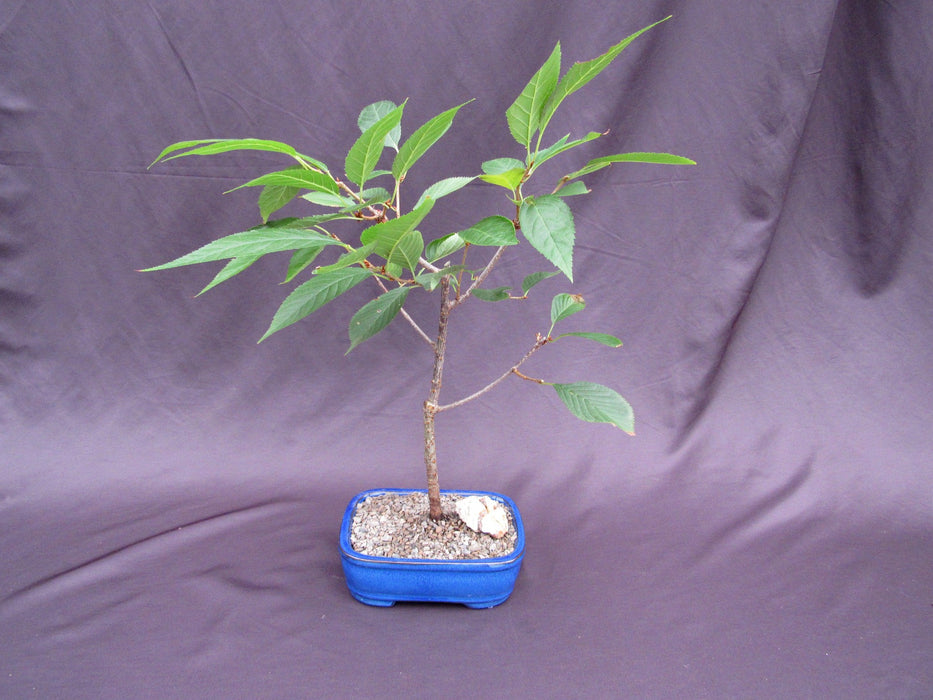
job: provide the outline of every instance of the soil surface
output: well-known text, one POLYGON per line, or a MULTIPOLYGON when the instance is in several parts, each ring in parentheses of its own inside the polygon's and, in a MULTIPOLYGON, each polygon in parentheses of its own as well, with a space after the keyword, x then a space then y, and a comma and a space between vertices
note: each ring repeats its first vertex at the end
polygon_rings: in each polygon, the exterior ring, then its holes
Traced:
POLYGON ((428 499, 425 493, 398 494, 390 493, 369 496, 357 504, 350 526, 350 541, 354 550, 366 555, 405 558, 447 560, 492 558, 505 556, 514 551, 517 535, 511 511, 509 515, 510 526, 507 534, 498 539, 484 533, 477 533, 466 526, 455 512, 455 504, 460 496, 449 494, 441 495, 445 518, 437 523, 428 518, 428 499))

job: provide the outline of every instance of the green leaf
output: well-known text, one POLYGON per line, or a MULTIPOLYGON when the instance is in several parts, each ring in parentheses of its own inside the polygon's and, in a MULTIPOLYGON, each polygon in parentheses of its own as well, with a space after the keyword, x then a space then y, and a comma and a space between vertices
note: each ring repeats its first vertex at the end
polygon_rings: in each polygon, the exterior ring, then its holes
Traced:
POLYGON ((460 237, 458 233, 451 233, 434 240, 427 245, 424 255, 429 262, 434 262, 439 259, 447 256, 463 248, 466 242, 460 237))
POLYGON ((435 200, 452 193, 462 188, 477 178, 469 177, 459 176, 461 177, 452 177, 441 180, 433 184, 424 191, 417 201, 415 209, 419 206, 428 198, 435 200))
POLYGON ((568 384, 553 384, 555 391, 573 415, 585 421, 597 423, 608 423, 617 427, 630 435, 634 435, 634 414, 631 406, 621 395, 609 388, 595 383, 580 382, 568 384))
POLYGON ((247 139, 207 139, 177 142, 165 148, 149 167, 162 160, 168 160, 193 155, 211 155, 241 150, 273 152, 282 153, 309 164, 322 171, 328 172, 328 168, 324 163, 305 155, 299 153, 290 145, 276 141, 249 138, 247 139), (176 150, 191 149, 183 153, 176 153, 176 150), (166 158, 170 153, 176 154, 166 158))
POLYGON ((532 246, 567 276, 572 281, 572 263, 575 238, 575 231, 571 210, 560 198, 554 195, 548 195, 537 198, 528 198, 521 204, 519 217, 522 233, 532 246))
POLYGON ((459 233, 460 238, 471 244, 485 246, 504 246, 517 245, 518 243, 513 222, 504 216, 491 216, 481 220, 471 227, 459 233))
POLYGON ((301 195, 301 198, 314 204, 335 208, 345 209, 354 206, 354 200, 348 198, 336 193, 312 191, 301 195))
POLYGON ((421 205, 407 214, 369 227, 361 233, 361 242, 365 245, 375 242, 376 246, 374 252, 392 264, 399 265, 413 270, 423 250, 423 240, 420 233, 414 230, 433 207, 433 200, 428 199, 421 205))
POLYGON ((505 286, 492 289, 481 289, 483 288, 474 289, 472 293, 478 299, 489 302, 495 302, 510 299, 510 287, 505 286))
POLYGON ((496 174, 485 174, 478 176, 480 180, 503 187, 513 193, 520 184, 525 173, 524 168, 517 168, 512 170, 496 174))
POLYGON ((410 291, 410 287, 398 287, 387 292, 365 305, 352 317, 349 328, 350 347, 347 352, 348 353, 361 343, 384 329, 398 313, 401 309, 410 291))
MULTIPOLYGON (((365 133, 365 131, 398 106, 389 100, 383 100, 371 104, 363 108, 358 117, 358 126, 361 132, 365 133)), ((398 125, 388 133, 383 142, 385 147, 390 147, 397 151, 399 142, 401 135, 401 127, 398 125)))
POLYGON ((429 292, 434 290, 440 283, 443 277, 447 276, 452 278, 453 282, 457 282, 455 276, 467 268, 464 265, 446 266, 437 272, 425 273, 420 274, 414 277, 414 281, 422 286, 429 292))
POLYGON ((560 71, 561 51, 559 41, 550 56, 534 75, 515 101, 507 110, 506 116, 510 132, 519 144, 529 149, 533 135, 538 130, 542 111, 552 93, 557 85, 560 71))
POLYGON ((482 163, 481 168, 484 174, 495 175, 518 169, 524 170, 525 164, 521 161, 517 159, 509 157, 504 157, 486 161, 482 163))
POLYGON ((552 299, 551 312, 551 321, 552 325, 584 309, 586 303, 581 295, 562 293, 557 295, 552 299))
POLYGON ((231 259, 223 269, 216 275, 212 281, 195 296, 199 296, 220 283, 238 274, 249 267, 258 260, 262 256, 249 256, 231 259))
POLYGON ((262 337, 259 342, 276 332, 302 319, 372 275, 362 268, 350 267, 315 276, 297 287, 283 302, 275 314, 269 328, 262 337))
POLYGON ((604 135, 598 132, 590 132, 583 138, 568 142, 565 140, 569 137, 564 137, 550 147, 538 153, 535 159, 535 168, 550 159, 566 151, 591 141, 604 135))
POLYGON ((354 249, 340 256, 337 261, 329 265, 319 267, 314 272, 315 275, 324 274, 353 265, 362 261, 373 251, 376 245, 375 242, 357 249, 354 249))
POLYGON ((581 169, 564 177, 567 181, 597 171, 614 163, 623 162, 651 164, 686 165, 695 165, 696 162, 688 158, 668 153, 642 152, 632 152, 599 157, 591 160, 581 169))
POLYGON ((288 267, 286 278, 283 283, 291 282, 301 271, 305 269, 315 260, 318 255, 327 245, 320 244, 296 250, 291 257, 288 267))
POLYGON ((302 228, 262 227, 230 235, 214 241, 190 253, 164 264, 141 270, 145 272, 160 270, 212 261, 242 257, 259 257, 271 253, 310 247, 320 245, 342 245, 339 241, 320 233, 302 228))
POLYGON ((280 185, 266 185, 260 193, 258 200, 258 204, 263 222, 266 223, 271 215, 289 203, 298 194, 299 188, 280 185))
POLYGON ((339 187, 334 179, 327 174, 302 168, 291 168, 284 170, 266 174, 232 189, 227 192, 231 192, 246 187, 264 185, 277 185, 326 192, 335 193, 339 191, 339 187))
POLYGON ((389 264, 398 265, 413 272, 417 267, 424 249, 423 237, 419 231, 415 230, 406 233, 394 244, 386 259, 389 264))
POLYGON ((671 15, 632 34, 613 46, 606 52, 600 56, 589 61, 574 63, 557 85, 543 109, 541 116, 541 125, 542 129, 547 125, 560 103, 568 96, 581 88, 593 79, 607 67, 634 39, 655 26, 669 19, 671 15))
POLYGON ((377 188, 367 188, 360 193, 361 201, 348 200, 348 204, 340 211, 345 212, 352 212, 359 211, 373 205, 382 204, 390 200, 391 196, 386 189, 379 187, 377 188))
POLYGON ((540 282, 544 280, 559 274, 557 271, 550 271, 546 272, 539 272, 526 276, 522 283, 522 289, 523 295, 527 295, 532 288, 540 282))
POLYGON ((565 185, 556 191, 556 196, 563 197, 588 194, 590 191, 582 181, 578 180, 565 185))
MULTIPOLYGON (((354 217, 341 212, 335 212, 337 213, 322 214, 299 218, 300 219, 293 219, 295 225, 309 227, 335 220, 354 220, 354 217)), ((270 226, 278 222, 270 222, 269 225, 270 226)))
POLYGON ((370 178, 383 150, 385 139, 400 123, 404 107, 404 103, 386 114, 364 131, 351 148, 345 160, 345 171, 348 178, 352 182, 361 187, 370 178))
POLYGON ((618 338, 609 334, 586 332, 568 332, 555 337, 554 340, 561 338, 570 336, 583 338, 595 341, 607 346, 617 348, 622 346, 622 341, 618 338))
POLYGON ((443 136, 449 128, 459 109, 468 103, 463 103, 444 112, 434 117, 417 129, 406 141, 398 152, 393 162, 392 173, 396 179, 401 179, 407 173, 417 160, 421 158, 427 150, 443 136))

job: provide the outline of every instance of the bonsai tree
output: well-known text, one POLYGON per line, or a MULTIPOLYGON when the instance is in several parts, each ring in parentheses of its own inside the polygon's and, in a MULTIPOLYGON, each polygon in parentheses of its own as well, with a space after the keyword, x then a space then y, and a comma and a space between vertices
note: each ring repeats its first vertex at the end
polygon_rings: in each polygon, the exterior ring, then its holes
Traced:
POLYGON ((442 177, 412 201, 403 187, 408 174, 425 152, 445 134, 465 103, 450 108, 425 122, 403 141, 400 128, 405 105, 383 100, 364 107, 357 120, 361 134, 351 145, 340 172, 282 142, 256 139, 207 139, 175 143, 164 150, 152 164, 187 156, 204 156, 244 150, 274 152, 291 159, 291 167, 261 175, 233 189, 259 188, 258 206, 262 224, 219 239, 150 271, 208 262, 228 261, 201 293, 247 269, 263 255, 292 250, 285 277, 288 283, 303 273, 311 274, 282 301, 261 341, 299 321, 363 282, 373 283, 377 295, 349 318, 349 352, 401 316, 433 351, 433 367, 423 408, 424 452, 430 518, 442 518, 435 435, 436 414, 473 402, 511 376, 552 388, 574 416, 586 421, 603 422, 634 435, 634 416, 630 404, 614 390, 591 382, 553 383, 525 375, 520 368, 540 349, 571 336, 613 347, 622 345, 614 335, 591 332, 555 333, 556 324, 585 308, 585 300, 578 294, 562 292, 553 297, 547 331, 537 333, 524 355, 471 395, 442 404, 441 391, 450 315, 470 299, 492 302, 526 299, 533 288, 544 280, 561 274, 572 283, 575 228, 568 198, 589 192, 581 178, 615 163, 694 164, 690 159, 666 153, 619 153, 594 158, 539 190, 534 176, 544 163, 605 135, 595 131, 574 139, 568 134, 545 146, 544 135, 555 113, 565 100, 604 70, 635 38, 670 17, 632 34, 592 60, 576 63, 561 77, 561 49, 559 43, 506 112, 507 127, 520 148, 518 157, 500 157, 485 161, 478 177, 442 177), (480 219, 468 228, 426 241, 422 229, 436 201, 478 180, 505 191, 503 210, 480 219), (525 241, 539 253, 549 269, 528 274, 517 288, 484 286, 490 274, 509 249, 525 241), (410 294, 435 293, 439 310, 435 335, 431 335, 403 308, 410 294), (270 218, 297 197, 320 209, 304 218, 270 218), (359 240, 348 240, 327 229, 331 222, 350 219, 360 222, 359 240), (385 151, 395 152, 388 169, 379 169, 385 151), (318 259, 331 251, 338 254, 322 265, 318 259))

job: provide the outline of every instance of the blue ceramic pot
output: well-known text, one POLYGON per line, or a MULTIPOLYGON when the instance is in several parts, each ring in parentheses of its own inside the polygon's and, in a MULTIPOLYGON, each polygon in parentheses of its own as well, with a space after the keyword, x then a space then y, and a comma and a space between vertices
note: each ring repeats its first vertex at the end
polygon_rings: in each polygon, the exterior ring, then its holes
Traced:
POLYGON ((425 559, 407 559, 366 555, 355 551, 350 544, 350 528, 353 514, 358 503, 369 496, 387 493, 424 493, 424 489, 372 489, 357 494, 350 502, 345 512, 340 533, 340 551, 347 584, 351 594, 359 601, 369 605, 387 607, 401 601, 458 603, 471 608, 489 608, 504 602, 511 593, 518 575, 524 551, 524 531, 519 511, 512 500, 500 494, 480 491, 442 491, 443 494, 488 496, 502 503, 510 510, 517 533, 515 549, 506 556, 486 559, 439 560, 425 559))

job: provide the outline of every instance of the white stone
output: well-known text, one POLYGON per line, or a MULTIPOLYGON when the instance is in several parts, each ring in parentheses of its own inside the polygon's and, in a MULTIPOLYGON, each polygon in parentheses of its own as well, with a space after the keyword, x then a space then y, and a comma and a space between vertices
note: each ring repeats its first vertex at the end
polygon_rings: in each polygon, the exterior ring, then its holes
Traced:
POLYGON ((501 503, 487 496, 468 496, 457 501, 455 507, 457 514, 470 529, 488 534, 497 539, 502 537, 508 532, 509 524, 507 510, 501 503))

